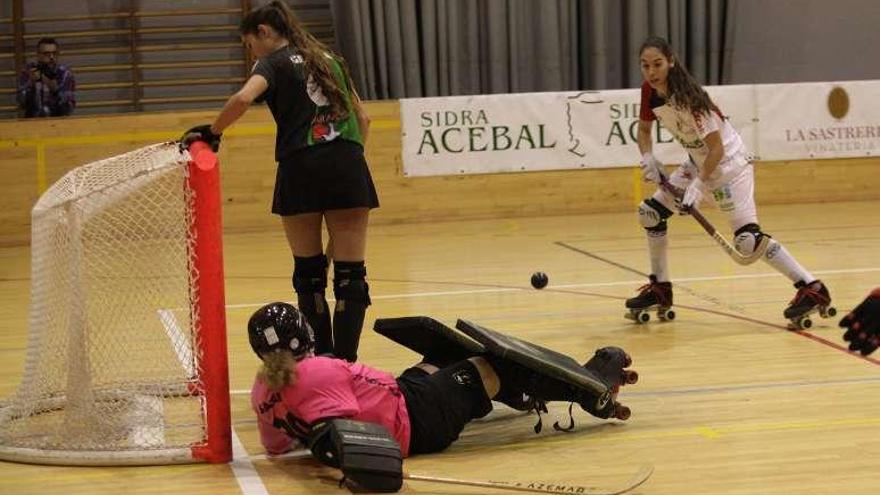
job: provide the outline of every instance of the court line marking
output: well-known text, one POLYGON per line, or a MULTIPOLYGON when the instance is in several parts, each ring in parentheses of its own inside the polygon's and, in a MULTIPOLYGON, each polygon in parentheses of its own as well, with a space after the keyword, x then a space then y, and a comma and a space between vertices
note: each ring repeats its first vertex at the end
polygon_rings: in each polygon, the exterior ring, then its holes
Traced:
MULTIPOLYGON (((370 282, 388 282, 418 284, 425 284, 484 287, 480 289, 418 292, 371 295, 371 300, 383 300, 431 297, 492 293, 499 293, 536 290, 530 287, 505 286, 498 284, 486 284, 482 283, 416 280, 371 278, 370 282)), ((747 279, 784 277, 775 271, 766 273, 716 276, 682 277, 675 280, 683 282, 713 281, 747 279)), ((601 282, 574 284, 554 284, 543 290, 551 292, 555 289, 570 289, 623 286, 631 286, 644 283, 644 279, 610 282, 601 282)), ((813 271, 812 273, 820 275, 829 275, 853 273, 863 273, 880 272, 880 267, 870 267, 868 268, 860 268, 829 270, 813 271)), ((226 309, 238 309, 264 306, 265 302, 258 303, 247 303, 227 304, 226 309)), ((327 299, 332 302, 332 297, 327 299)), ((584 293, 572 292, 578 294, 584 293)))
MULTIPOLYGON (((632 391, 622 387, 620 397, 659 397, 681 395, 741 392, 776 389, 820 387, 848 385, 863 385, 869 383, 880 383, 880 376, 872 376, 859 378, 828 380, 797 381, 762 383, 756 384, 744 384, 721 386, 713 386, 658 390, 652 391, 632 391)), ((250 389, 231 389, 230 395, 250 396, 250 389)), ((256 419, 248 422, 256 423, 256 419)))
MULTIPOLYGON (((849 356, 857 358, 874 364, 880 366, 880 360, 856 353, 850 352, 848 348, 830 341, 804 330, 792 330, 785 326, 745 316, 741 314, 732 313, 705 308, 682 305, 675 305, 678 307, 702 312, 715 314, 753 323, 759 325, 782 330, 790 334, 798 335, 836 350, 840 351, 849 356)), ((635 269, 611 260, 606 259, 582 249, 573 247, 560 242, 555 242, 555 244, 627 271, 635 273, 642 273, 635 269)), ((561 291, 559 292, 580 293, 576 291, 561 291)), ((582 293, 582 294, 595 296, 595 294, 582 293)))
MULTIPOLYGON (((869 417, 867 418, 846 418, 826 420, 800 420, 766 423, 728 423, 706 424, 678 429, 663 429, 652 431, 615 431, 614 440, 649 440, 696 437, 713 440, 732 435, 798 430, 825 430, 835 428, 860 427, 880 425, 880 418, 869 417)), ((630 392, 623 390, 619 396, 628 398, 716 393, 741 392, 779 388, 788 389, 796 387, 837 387, 843 385, 861 385, 880 382, 880 375, 860 378, 835 380, 780 382, 760 384, 704 387, 638 392, 630 392)), ((292 460, 312 457, 309 449, 298 449, 275 457, 264 453, 248 456, 251 461, 280 460, 292 460)), ((232 390, 231 395, 250 395, 250 390, 232 390)), ((255 419, 234 422, 238 424, 257 424, 255 419)), ((240 455, 237 450, 234 458, 239 459, 240 455)), ((593 426, 602 428, 603 424, 597 424, 593 426)))
POLYGON ((232 435, 233 459, 229 464, 232 470, 237 483, 243 495, 268 495, 268 492, 253 464, 251 460, 252 458, 247 452, 233 427, 231 431, 232 435))
POLYGON ((880 418, 869 417, 849 418, 825 420, 806 420, 770 423, 750 423, 703 425, 687 428, 654 431, 650 432, 630 431, 618 431, 614 433, 614 441, 627 440, 654 440, 667 438, 690 437, 699 437, 711 440, 717 439, 727 435, 740 434, 767 433, 777 431, 804 430, 825 430, 833 428, 859 427, 880 425, 880 418))
MULTIPOLYGON (((656 440, 660 439, 696 437, 712 440, 735 434, 767 433, 777 431, 806 430, 825 430, 835 428, 874 426, 880 425, 880 418, 872 417, 848 418, 825 420, 800 420, 783 422, 761 423, 745 423, 706 425, 685 428, 654 431, 614 431, 614 441, 627 440, 656 440)), ((311 457, 311 453, 306 449, 299 449, 277 456, 270 456, 264 453, 250 456, 250 459, 259 461, 266 460, 292 460, 311 457)), ((508 448, 514 447, 515 443, 504 446, 508 448)), ((604 426, 598 423, 598 427, 604 426)))
POLYGON ((655 396, 659 397, 681 395, 722 393, 756 391, 761 390, 801 388, 852 385, 863 385, 867 383, 880 383, 880 376, 859 378, 830 380, 808 381, 776 382, 757 384, 748 384, 721 386, 713 386, 647 391, 630 391, 623 388, 619 396, 632 397, 648 397, 655 396))

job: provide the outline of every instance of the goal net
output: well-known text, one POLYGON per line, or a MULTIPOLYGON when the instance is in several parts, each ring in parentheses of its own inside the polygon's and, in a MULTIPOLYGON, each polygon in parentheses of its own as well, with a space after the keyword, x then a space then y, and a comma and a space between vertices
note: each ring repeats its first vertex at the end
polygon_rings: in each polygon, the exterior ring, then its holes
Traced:
POLYGON ((228 461, 231 455, 220 218, 219 177, 216 157, 204 143, 195 142, 189 151, 180 151, 176 143, 158 144, 78 167, 65 175, 40 197, 32 211, 31 268, 31 296, 27 352, 21 383, 16 393, 0 404, 0 459, 36 463, 80 465, 149 464, 228 461))

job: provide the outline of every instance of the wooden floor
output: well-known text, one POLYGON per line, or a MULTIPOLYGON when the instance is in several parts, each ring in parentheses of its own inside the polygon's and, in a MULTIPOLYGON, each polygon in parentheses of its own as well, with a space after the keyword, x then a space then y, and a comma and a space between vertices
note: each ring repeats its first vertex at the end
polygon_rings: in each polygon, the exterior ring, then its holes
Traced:
MULTIPOLYGON (((416 356, 371 331, 374 318, 426 314, 452 324, 460 316, 584 359, 597 347, 613 344, 628 349, 641 376, 639 384, 625 388, 620 397, 634 412, 629 422, 595 420, 582 411, 575 411, 576 428, 570 433, 553 431, 551 423, 568 421, 565 405, 552 406, 541 435, 532 431, 536 417, 500 407, 487 418, 470 425, 457 443, 444 453, 407 459, 405 466, 412 473, 468 479, 521 481, 573 485, 614 486, 645 463, 656 467, 653 477, 634 493, 650 494, 841 493, 879 493, 877 461, 880 457, 880 355, 867 360, 842 351, 837 320, 819 320, 810 332, 786 332, 781 311, 795 292, 790 283, 762 262, 745 268, 732 263, 688 217, 672 219, 669 256, 679 317, 673 322, 636 325, 623 318, 623 302, 643 281, 647 263, 644 235, 633 213, 604 215, 509 219, 375 227, 371 232, 367 264, 373 300, 361 345, 361 360, 396 373, 414 361, 416 356), (549 274, 550 285, 541 292, 528 287, 529 275, 538 269, 549 274)), ((274 299, 291 300, 289 256, 279 227, 278 231, 227 235, 225 249, 234 432, 239 450, 234 464, 119 468, 60 468, 0 462, 0 494, 186 493, 190 495, 342 493, 326 476, 334 473, 305 458, 265 460, 246 395, 258 362, 248 348, 243 324, 256 306, 274 299)), ((762 207, 762 226, 830 287, 836 306, 843 314, 880 282, 878 202, 762 207)), ((0 397, 16 388, 24 359, 29 281, 29 249, 0 248, 0 397)), ((489 493, 486 489, 408 481, 403 493, 489 493)))

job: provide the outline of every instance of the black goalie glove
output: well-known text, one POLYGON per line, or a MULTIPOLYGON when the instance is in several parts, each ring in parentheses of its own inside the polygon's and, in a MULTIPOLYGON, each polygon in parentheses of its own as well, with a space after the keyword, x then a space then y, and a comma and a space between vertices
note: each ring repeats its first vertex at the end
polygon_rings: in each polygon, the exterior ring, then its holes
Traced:
POLYGON ((880 286, 871 292, 861 303, 840 321, 839 326, 847 329, 842 338, 849 343, 849 350, 859 352, 863 355, 868 355, 875 351, 880 345, 880 286))
POLYGON ((211 130, 211 124, 206 124, 193 127, 185 132, 180 139, 181 148, 188 148, 191 143, 195 141, 202 141, 208 144, 215 153, 219 150, 222 134, 214 134, 211 130))
POLYGON ((402 457, 399 445, 382 425, 365 422, 342 419, 332 419, 318 422, 313 428, 308 439, 309 448, 316 459, 327 465, 341 469, 346 480, 363 490, 375 492, 398 492, 402 486, 402 457))

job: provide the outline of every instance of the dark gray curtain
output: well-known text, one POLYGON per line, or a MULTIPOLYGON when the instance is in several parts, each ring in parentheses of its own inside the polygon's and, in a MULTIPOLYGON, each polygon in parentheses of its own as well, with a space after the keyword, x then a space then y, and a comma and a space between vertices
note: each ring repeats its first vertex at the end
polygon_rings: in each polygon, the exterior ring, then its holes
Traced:
POLYGON ((767 83, 880 79, 880 57, 877 52, 880 45, 880 2, 873 0, 837 0, 833 1, 813 0, 730 0, 731 29, 727 33, 729 41, 725 43, 725 83, 767 83))
POLYGON ((638 48, 647 35, 659 35, 669 39, 699 81, 714 85, 723 81, 722 69, 727 16, 730 0, 331 0, 337 43, 348 62, 354 79, 364 98, 375 99, 448 95, 636 87, 641 81, 638 64, 638 48))

